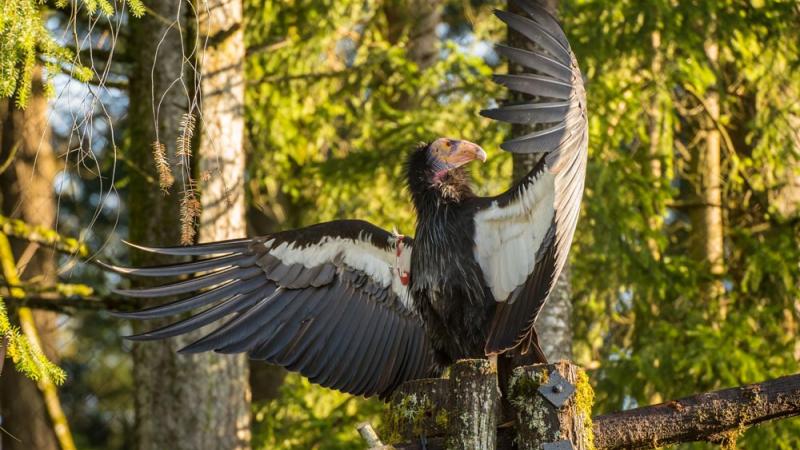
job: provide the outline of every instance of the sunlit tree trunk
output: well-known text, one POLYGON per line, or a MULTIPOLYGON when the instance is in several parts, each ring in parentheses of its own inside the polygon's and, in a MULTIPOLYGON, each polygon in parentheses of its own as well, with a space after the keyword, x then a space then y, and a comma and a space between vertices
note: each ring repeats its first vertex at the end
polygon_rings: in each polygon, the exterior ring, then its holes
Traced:
MULTIPOLYGON (((718 86, 712 86, 708 91, 703 102, 706 113, 703 132, 705 136, 704 145, 698 145, 693 149, 691 171, 695 198, 690 211, 692 230, 690 241, 690 248, 695 260, 706 263, 712 276, 719 277, 724 273, 724 238, 722 200, 721 150, 720 117, 720 95, 718 86)), ((720 301, 720 318, 724 320, 727 308, 721 296, 724 292, 721 281, 713 280, 706 284, 705 295, 707 301, 716 300, 720 301)), ((705 43, 705 50, 709 63, 714 69, 718 70, 719 47, 716 42, 710 40, 705 43)))
MULTIPOLYGON (((2 215, 21 219, 31 224, 52 227, 55 223, 55 203, 53 182, 56 171, 56 162, 51 143, 47 101, 43 94, 41 74, 38 70, 34 80, 33 92, 26 109, 21 111, 15 107, 12 100, 0 100, 0 159, 3 163, 13 156, 11 164, 0 176, 0 188, 2 192, 2 215)), ((3 419, 2 427, 9 433, 0 431, 1 448, 6 450, 49 449, 58 449, 59 445, 41 393, 34 382, 12 369, 2 372, 0 379, 0 414, 3 419)), ((14 242, 13 248, 23 280, 36 279, 37 284, 46 285, 56 283, 56 265, 52 251, 28 243, 14 242)), ((53 361, 58 361, 57 347, 58 331, 56 313, 35 310, 34 319, 45 354, 53 361)))
MULTIPOLYGON (((535 324, 542 350, 551 362, 560 359, 572 359, 572 307, 570 287, 570 268, 567 262, 557 283, 535 324)), ((538 161, 539 154, 513 154, 513 180, 518 180, 530 171, 538 161)), ((508 38, 512 46, 523 47, 527 46, 528 41, 510 30, 508 38)), ((515 124, 512 128, 512 136, 518 136, 532 132, 529 126, 515 124)), ((539 1, 550 12, 556 16, 558 4, 557 0, 539 1)), ((509 64, 509 73, 518 73, 522 71, 521 67, 509 64)), ((509 11, 520 12, 510 0, 508 7, 509 11)))
MULTIPOLYGON (((648 114, 649 118, 648 133, 650 141, 647 156, 649 160, 645 165, 646 175, 654 184, 656 189, 665 173, 662 164, 662 149, 665 130, 665 115, 661 98, 666 88, 663 81, 663 51, 661 33, 658 29, 651 33, 652 60, 651 65, 651 75, 655 88, 650 103, 648 114)), ((664 224, 664 211, 660 210, 657 205, 653 205, 653 209, 648 218, 649 231, 654 234, 662 232, 664 224)), ((661 259, 661 249, 656 239, 649 237, 647 243, 653 258, 657 260, 661 259)))
MULTIPOLYGON (((164 145, 166 161, 177 169, 177 140, 182 116, 189 110, 187 95, 180 83, 172 84, 183 77, 184 85, 191 89, 192 74, 184 72, 182 45, 179 25, 186 35, 189 4, 175 1, 150 2, 151 12, 143 18, 131 21, 132 36, 141 37, 130 49, 134 64, 130 89, 130 116, 136 118, 130 125, 131 159, 139 170, 133 171, 130 185, 131 239, 135 242, 159 245, 176 245, 181 239, 179 208, 182 192, 188 187, 191 170, 174 170, 175 184, 167 196, 160 191, 152 148, 158 129, 158 141, 164 145), (153 111, 152 97, 159 106, 157 115, 153 111)), ((136 405, 136 436, 138 449, 226 449, 247 448, 249 444, 249 413, 246 401, 246 373, 241 358, 228 358, 213 354, 179 355, 175 352, 194 337, 189 336, 167 341, 133 345, 136 405)), ((224 238, 229 233, 238 233, 244 221, 233 213, 242 211, 242 206, 216 207, 208 200, 208 210, 221 216, 204 220, 220 234, 203 231, 202 239, 224 238)), ((242 111, 236 108, 220 110, 213 102, 214 95, 209 92, 208 118, 220 114, 219 121, 225 124, 242 111)), ((135 252, 133 262, 138 265, 164 263, 160 258, 135 252)), ((223 138, 215 144, 221 149, 230 148, 242 142, 223 138)), ((235 7, 216 8, 217 14, 227 14, 235 7)), ((215 80, 211 65, 204 70, 207 76, 215 80)), ((215 195, 215 187, 209 187, 209 200, 215 195)), ((241 55, 236 55, 234 60, 241 65, 241 55)), ((244 172, 231 167, 240 177, 244 172)), ((219 154, 221 160, 226 162, 227 155, 219 154)), ((148 322, 147 327, 159 325, 148 322)))
MULTIPOLYGON (((197 151, 202 209, 200 219, 199 240, 203 242, 245 237, 247 232, 245 218, 245 192, 246 158, 244 146, 244 71, 245 51, 243 31, 243 0, 199 0, 197 8, 201 43, 209 43, 199 57, 202 99, 201 132, 197 151)), ((206 388, 209 405, 214 405, 215 413, 209 426, 218 443, 207 448, 249 448, 250 436, 250 406, 249 367, 246 355, 227 355, 205 354, 208 366, 215 367, 214 380, 206 388)))

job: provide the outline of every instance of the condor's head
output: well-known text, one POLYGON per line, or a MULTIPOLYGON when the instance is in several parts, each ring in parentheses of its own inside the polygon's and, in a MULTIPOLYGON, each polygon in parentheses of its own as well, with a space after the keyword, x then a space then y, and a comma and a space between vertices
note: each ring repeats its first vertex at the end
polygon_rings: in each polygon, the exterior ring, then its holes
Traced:
POLYGON ((429 144, 421 144, 409 155, 407 167, 408 185, 416 204, 416 202, 429 194, 447 201, 459 201, 466 195, 472 195, 468 176, 463 167, 472 161, 479 160, 485 163, 487 156, 486 152, 478 145, 468 141, 448 138, 439 138, 429 144))

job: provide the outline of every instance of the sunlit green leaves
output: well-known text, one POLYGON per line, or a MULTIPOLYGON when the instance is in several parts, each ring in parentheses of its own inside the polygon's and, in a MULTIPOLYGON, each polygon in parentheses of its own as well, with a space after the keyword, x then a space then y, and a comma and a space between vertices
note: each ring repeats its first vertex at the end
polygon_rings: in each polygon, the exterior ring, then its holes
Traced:
MULTIPOLYGON (((753 382, 797 371, 796 345, 800 315, 795 303, 800 291, 800 227, 796 216, 786 217, 777 202, 790 201, 783 187, 800 172, 800 143, 797 132, 799 97, 798 52, 800 9, 796 1, 717 1, 655 2, 577 0, 566 2, 562 9, 572 43, 587 75, 591 125, 590 163, 584 214, 573 251, 573 288, 579 305, 576 348, 583 364, 600 367, 594 374, 599 410, 610 411, 631 404, 645 404, 705 390, 753 382), (720 92, 723 147, 723 199, 726 272, 720 281, 727 287, 723 298, 708 298, 700 286, 715 278, 705 265, 689 258, 688 239, 692 232, 687 216, 693 205, 685 194, 691 175, 689 156, 702 150, 704 129, 710 125, 702 100, 712 86, 720 92), (719 44, 719 64, 710 63, 705 48, 710 40, 719 44)), ((788 423, 749 432, 747 438, 785 448, 797 447, 797 424, 788 423)))

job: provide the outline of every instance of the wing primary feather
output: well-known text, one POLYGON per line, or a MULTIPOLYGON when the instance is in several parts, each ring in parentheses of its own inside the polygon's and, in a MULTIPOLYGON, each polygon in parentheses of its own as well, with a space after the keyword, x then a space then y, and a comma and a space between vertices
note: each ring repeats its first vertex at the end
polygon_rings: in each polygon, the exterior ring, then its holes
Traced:
POLYGON ((333 321, 336 316, 338 302, 331 298, 331 290, 326 288, 322 300, 323 305, 317 310, 315 315, 311 319, 315 324, 308 333, 304 334, 304 340, 296 346, 291 356, 282 357, 281 364, 289 370, 305 370, 308 366, 314 360, 316 356, 313 351, 319 341, 327 338, 326 332, 328 323, 333 321))
POLYGON ((500 44, 496 44, 495 49, 501 55, 522 66, 551 76, 563 82, 571 82, 573 74, 572 69, 568 66, 544 54, 532 51, 521 49, 500 44))
POLYGON ((235 341, 231 339, 227 345, 215 348, 216 353, 232 353, 249 352, 259 347, 263 347, 267 351, 274 351, 272 340, 286 328, 291 327, 292 318, 303 304, 303 299, 311 293, 305 290, 286 290, 279 296, 271 301, 273 308, 264 309, 258 314, 252 316, 238 325, 238 329, 243 331, 235 341))
POLYGON ((265 285, 269 282, 260 278, 253 278, 243 282, 237 281, 233 281, 212 290, 207 291, 195 296, 139 311, 131 312, 112 312, 111 314, 117 317, 129 319, 149 319, 162 318, 175 315, 195 309, 221 300, 232 295, 248 293, 257 288, 265 285))
POLYGON ((205 243, 181 247, 150 247, 132 243, 122 240, 125 244, 139 250, 151 253, 176 256, 202 256, 214 254, 237 252, 243 251, 247 249, 253 240, 249 238, 245 238, 209 243, 205 243))
POLYGON ((269 293, 257 293, 258 301, 247 311, 233 318, 210 333, 181 350, 186 353, 197 353, 217 349, 239 340, 245 338, 251 334, 252 330, 241 326, 241 324, 260 314, 264 310, 274 306, 273 301, 279 297, 286 291, 279 287, 269 293))
POLYGON ((570 98, 573 88, 571 84, 547 76, 531 74, 497 74, 492 77, 496 83, 506 87, 510 90, 535 96, 546 97, 565 100, 570 98))
POLYGON ((557 148, 567 131, 565 122, 561 122, 555 126, 528 134, 505 142, 501 144, 501 148, 513 153, 543 153, 551 151, 557 148))
POLYGON ((115 293, 129 297, 140 298, 160 297, 185 294, 222 283, 230 280, 237 279, 241 280, 250 278, 263 273, 259 267, 243 268, 234 267, 217 272, 214 272, 195 278, 166 285, 148 288, 134 289, 124 289, 114 290, 115 293))
POLYGON ((508 12, 498 10, 494 13, 511 28, 543 48, 555 58, 566 65, 571 63, 571 59, 570 52, 563 47, 541 24, 530 19, 508 12))
POLYGON ((570 102, 553 102, 551 103, 538 103, 511 105, 493 109, 483 110, 479 113, 485 117, 506 122, 518 124, 555 123, 563 120, 570 106, 570 102))
POLYGON ((547 10, 531 1, 523 0, 513 0, 514 3, 523 10, 535 21, 540 24, 547 33, 559 42, 559 43, 565 50, 569 51, 570 47, 566 36, 555 18, 547 10))
POLYGON ((319 303, 323 295, 323 290, 319 289, 306 289, 301 291, 292 302, 297 303, 298 308, 293 310, 287 309, 279 316, 274 319, 283 325, 280 330, 266 339, 261 340, 260 346, 271 350, 264 355, 264 359, 270 362, 283 365, 278 357, 279 356, 290 350, 291 344, 294 339, 299 338, 298 333, 303 329, 303 325, 313 311, 318 309, 319 303))
POLYGON ((144 341, 162 339, 176 336, 190 332, 220 319, 240 309, 242 305, 242 301, 248 302, 252 295, 237 295, 202 312, 183 320, 161 328, 137 335, 126 337, 126 339, 137 341, 144 341))
POLYGON ((116 266, 99 261, 97 263, 109 270, 119 274, 124 275, 147 277, 164 277, 185 275, 212 269, 221 269, 232 266, 249 266, 253 264, 259 256, 255 255, 240 254, 232 254, 213 258, 177 264, 137 268, 129 267, 116 266))

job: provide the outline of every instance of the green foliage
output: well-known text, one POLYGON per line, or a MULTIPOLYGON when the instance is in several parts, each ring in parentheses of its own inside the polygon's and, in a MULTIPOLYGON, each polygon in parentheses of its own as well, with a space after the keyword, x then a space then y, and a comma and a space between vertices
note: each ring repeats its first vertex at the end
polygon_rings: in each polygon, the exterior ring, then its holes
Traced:
MULTIPOLYGON (((576 350, 581 364, 600 368, 595 373, 598 412, 776 377, 797 372, 798 298, 800 294, 800 223, 796 211, 788 217, 778 208, 783 186, 800 173, 800 143, 796 126, 800 112, 799 35, 796 25, 800 19, 797 1, 726 1, 657 2, 574 0, 562 10, 570 37, 587 76, 591 124, 590 162, 583 218, 573 250, 573 287, 578 305, 576 350), (714 126, 723 132, 722 168, 725 253, 725 274, 715 276, 703 262, 690 257, 693 231, 687 216, 693 207, 691 158, 704 152, 703 132, 709 121, 704 102, 710 88, 720 92, 721 118, 714 126), (722 295, 709 297, 704 285, 719 281, 726 287, 722 295), (711 62, 704 47, 710 42, 719 45, 719 62, 711 62)), ((800 444, 798 422, 785 422, 746 433, 743 443, 771 442, 771 448, 796 448, 800 444)))
MULTIPOLYGON (((253 2, 249 5, 248 46, 261 49, 248 60, 248 80, 258 80, 247 93, 250 143, 259 164, 251 169, 259 197, 283 198, 285 211, 278 217, 285 228, 341 217, 359 217, 388 228, 394 225, 407 232, 413 229, 413 214, 405 191, 402 169, 405 155, 421 141, 441 136, 463 137, 480 143, 490 151, 490 162, 475 175, 484 192, 505 187, 510 167, 509 158, 496 150, 503 133, 498 125, 475 114, 498 93, 490 81, 491 67, 454 40, 444 40, 440 58, 424 71, 406 55, 407 35, 392 44, 382 1, 302 1, 289 2, 253 2)), ((475 43, 501 28, 490 17, 489 7, 476 11, 475 43)))
POLYGON ((364 446, 356 430, 356 425, 367 418, 372 418, 374 425, 378 423, 382 404, 379 400, 366 400, 313 385, 306 379, 296 374, 289 374, 281 388, 281 398, 259 405, 254 405, 253 448, 277 450, 302 449, 362 449, 364 446))
POLYGON ((66 376, 64 371, 48 360, 39 348, 32 345, 25 335, 16 327, 11 324, 4 303, 0 298, 0 339, 5 338, 7 355, 14 363, 16 369, 32 380, 36 381, 47 378, 58 384, 62 384, 65 380, 66 376))
POLYGON ((58 63, 69 60, 72 56, 68 49, 58 46, 45 27, 39 2, 32 0, 6 0, 0 12, 0 99, 15 96, 17 107, 25 108, 31 92, 32 80, 39 55, 53 62, 48 66, 48 73, 58 73, 58 63))
MULTIPOLYGON (((31 92, 34 73, 38 65, 44 65, 47 73, 47 93, 52 95, 52 78, 64 69, 78 81, 86 83, 92 80, 94 76, 93 69, 82 64, 76 59, 73 51, 57 42, 45 26, 46 8, 41 0, 4 0, 0 12, 0 98, 15 98, 17 107, 25 109, 31 92)), ((84 0, 83 5, 89 17, 101 13, 108 16, 115 14, 114 4, 108 0, 84 0)), ((141 0, 125 0, 133 17, 141 17, 146 10, 141 0)), ((59 0, 54 3, 57 8, 65 8, 70 4, 65 0, 59 0)))

